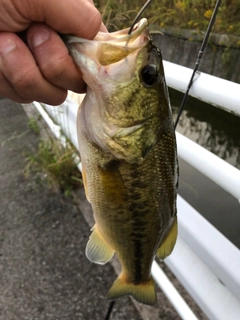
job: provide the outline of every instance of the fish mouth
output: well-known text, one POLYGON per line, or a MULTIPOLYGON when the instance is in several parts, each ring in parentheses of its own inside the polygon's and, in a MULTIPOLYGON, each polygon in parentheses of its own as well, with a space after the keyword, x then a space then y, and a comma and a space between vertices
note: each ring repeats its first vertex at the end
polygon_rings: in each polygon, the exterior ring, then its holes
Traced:
POLYGON ((101 42, 110 42, 117 45, 121 44, 122 45, 125 41, 127 46, 129 42, 130 41, 135 39, 146 30, 148 26, 148 22, 146 18, 142 18, 139 22, 134 25, 132 32, 128 34, 130 27, 125 29, 110 33, 99 31, 95 38, 92 40, 81 38, 70 35, 63 35, 64 42, 69 43, 67 44, 76 43, 80 43, 96 41, 101 42))
POLYGON ((128 34, 130 28, 125 29, 110 33, 103 32, 99 31, 99 32, 93 40, 90 40, 67 35, 63 37, 64 41, 68 47, 70 52, 81 65, 81 60, 82 60, 81 68, 85 66, 82 65, 85 63, 86 59, 81 59, 80 56, 86 56, 91 59, 97 64, 102 66, 106 66, 120 61, 128 56, 135 51, 140 49, 148 43, 149 39, 148 26, 148 20, 144 18, 134 25, 132 32, 128 34), (76 50, 77 48, 78 56, 77 57, 76 50))
POLYGON ((134 40, 146 30, 148 26, 148 22, 146 18, 142 18, 139 22, 135 24, 131 33, 129 35, 129 32, 130 28, 128 28, 114 32, 110 33, 102 32, 100 31, 96 36, 94 40, 99 41, 105 41, 112 42, 118 44, 119 42, 124 43, 125 41, 127 46, 129 42, 129 41, 134 40))

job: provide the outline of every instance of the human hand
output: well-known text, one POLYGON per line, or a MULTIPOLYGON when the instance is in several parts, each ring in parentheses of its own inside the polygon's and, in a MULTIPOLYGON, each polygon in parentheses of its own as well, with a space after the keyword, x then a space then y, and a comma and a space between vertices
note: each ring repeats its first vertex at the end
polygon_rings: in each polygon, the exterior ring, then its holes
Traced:
POLYGON ((74 63, 69 54, 67 49, 58 33, 73 34, 82 38, 93 39, 99 30, 104 31, 105 27, 101 23, 101 18, 100 14, 94 6, 91 0, 0 0, 0 95, 7 97, 14 101, 22 103, 28 103, 34 100, 54 105, 58 105, 64 101, 67 94, 67 89, 80 93, 84 92, 85 88, 81 73, 74 63), (18 32, 24 32, 25 42, 19 36, 18 32))

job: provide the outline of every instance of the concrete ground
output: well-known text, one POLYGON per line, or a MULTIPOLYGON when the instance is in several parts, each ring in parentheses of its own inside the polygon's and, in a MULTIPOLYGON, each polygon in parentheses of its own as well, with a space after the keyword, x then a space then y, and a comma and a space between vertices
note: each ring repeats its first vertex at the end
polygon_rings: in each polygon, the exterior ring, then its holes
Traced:
MULTIPOLYGON (((111 264, 100 266, 89 262, 85 256, 85 246, 90 233, 90 228, 79 209, 84 210, 85 215, 91 215, 91 210, 85 199, 83 190, 79 189, 75 195, 78 200, 78 204, 60 193, 56 193, 44 183, 38 183, 32 174, 27 179, 24 175, 25 158, 27 153, 36 150, 39 138, 27 127, 28 119, 21 105, 2 98, 0 102, 0 320, 93 320, 104 319, 109 305, 106 295, 109 288, 116 277, 116 274, 111 264)), ((174 320, 181 319, 159 289, 158 294, 158 304, 153 307, 146 307, 138 303, 134 305, 130 298, 124 298, 117 300, 110 318, 112 320, 153 320, 157 319, 174 320)), ((169 272, 169 275, 179 288, 200 319, 206 319, 169 272)))

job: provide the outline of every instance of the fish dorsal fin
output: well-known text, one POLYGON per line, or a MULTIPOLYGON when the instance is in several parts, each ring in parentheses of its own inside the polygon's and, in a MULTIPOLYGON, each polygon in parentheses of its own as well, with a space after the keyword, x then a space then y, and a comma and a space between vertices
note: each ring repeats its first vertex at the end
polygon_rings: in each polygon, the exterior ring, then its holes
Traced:
POLYGON ((166 257, 170 255, 175 245, 177 238, 178 229, 177 224, 177 217, 175 217, 174 221, 167 234, 164 238, 159 247, 157 251, 157 257, 161 260, 165 259, 166 257))
POLYGON ((111 260, 114 254, 114 251, 107 243, 99 232, 96 225, 92 228, 92 233, 87 244, 85 252, 88 259, 92 262, 103 265, 104 264, 111 260))
POLYGON ((110 289, 108 293, 108 298, 110 299, 114 299, 119 298, 126 295, 131 295, 138 301, 145 304, 152 305, 156 302, 156 294, 154 281, 152 277, 147 281, 143 283, 136 285, 130 282, 125 281, 123 273, 121 273, 117 279, 115 281, 110 289))

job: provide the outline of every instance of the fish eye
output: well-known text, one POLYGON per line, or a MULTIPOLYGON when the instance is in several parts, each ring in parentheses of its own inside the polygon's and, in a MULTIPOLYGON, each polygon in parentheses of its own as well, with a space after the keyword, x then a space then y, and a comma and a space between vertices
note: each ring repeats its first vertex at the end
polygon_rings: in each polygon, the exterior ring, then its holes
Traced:
POLYGON ((143 81, 146 86, 153 86, 158 80, 158 71, 156 65, 152 64, 151 64, 144 66, 142 70, 141 71, 141 76, 143 81))

